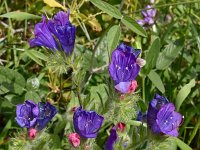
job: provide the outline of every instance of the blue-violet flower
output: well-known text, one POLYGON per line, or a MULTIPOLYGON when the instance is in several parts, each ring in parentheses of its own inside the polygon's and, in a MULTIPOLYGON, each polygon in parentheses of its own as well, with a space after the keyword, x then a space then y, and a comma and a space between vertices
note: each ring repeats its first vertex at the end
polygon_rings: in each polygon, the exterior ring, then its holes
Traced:
POLYGON ((140 66, 138 65, 136 61, 138 57, 141 52, 141 50, 135 49, 122 43, 113 51, 112 56, 111 62, 109 66, 109 72, 111 76, 115 83, 115 88, 122 93, 130 93, 130 87, 134 87, 133 89, 135 90, 137 86, 137 84, 136 82, 132 82, 137 76, 140 70, 140 66), (133 83, 134 85, 134 86, 132 85, 133 83))
POLYGON ((37 119, 38 123, 38 129, 39 131, 43 129, 52 118, 56 115, 57 111, 55 107, 56 106, 51 105, 48 101, 47 103, 39 102, 38 104, 39 110, 39 114, 37 119))
POLYGON ((151 5, 147 5, 146 8, 147 10, 142 11, 142 14, 144 18, 143 20, 137 20, 137 23, 141 25, 142 26, 146 26, 144 25, 150 26, 154 24, 154 19, 156 15, 156 9, 153 9, 151 5))
POLYGON ((69 11, 66 13, 62 11, 60 11, 53 17, 55 18, 48 20, 50 21, 46 21, 46 19, 43 15, 42 20, 42 22, 38 23, 34 29, 35 37, 29 41, 31 47, 38 46, 44 46, 52 50, 62 50, 67 54, 71 54, 74 48, 75 39, 76 33, 76 27, 72 25, 70 21, 69 22, 69 17, 70 11, 69 11))
POLYGON ((76 35, 76 27, 71 24, 69 20, 69 17, 70 11, 69 11, 66 13, 62 11, 60 11, 55 15, 53 19, 48 21, 48 27, 52 33, 56 36, 59 41, 62 48, 65 52, 67 54, 71 54, 74 48, 75 39, 76 35))
POLYGON ((74 114, 73 119, 74 128, 77 133, 83 138, 96 138, 97 135, 99 130, 103 123, 104 118, 98 114, 94 111, 87 111, 82 109, 82 107, 78 107, 80 108, 77 108, 74 114))
POLYGON ((33 101, 29 100, 26 100, 24 104, 20 104, 16 106, 16 117, 15 119, 19 125, 19 126, 23 127, 30 128, 35 126, 37 122, 37 117, 39 113, 39 110, 37 104, 36 105, 33 101))
POLYGON ((166 97, 155 94, 154 98, 153 99, 149 104, 149 106, 147 114, 147 123, 148 125, 151 129, 153 133, 158 134, 162 133, 173 136, 177 137, 178 136, 178 132, 177 130, 180 125, 182 121, 182 115, 179 113, 175 111, 175 107, 173 103, 169 103, 169 102, 166 97))
POLYGON ((45 16, 42 16, 42 21, 40 23, 36 24, 34 31, 35 37, 35 38, 29 40, 29 43, 31 47, 40 46, 42 46, 47 47, 52 50, 58 49, 58 46, 55 39, 54 38, 47 25, 46 18, 45 16))
POLYGON ((116 127, 113 127, 110 131, 110 135, 107 140, 106 145, 106 150, 114 150, 114 145, 118 138, 118 136, 116 131, 116 127))

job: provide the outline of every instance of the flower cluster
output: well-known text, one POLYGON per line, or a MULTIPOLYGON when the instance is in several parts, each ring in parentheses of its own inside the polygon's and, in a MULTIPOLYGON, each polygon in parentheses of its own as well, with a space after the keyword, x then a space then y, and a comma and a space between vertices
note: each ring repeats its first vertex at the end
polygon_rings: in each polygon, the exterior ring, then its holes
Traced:
POLYGON ((111 62, 109 66, 109 71, 110 75, 114 81, 115 83, 115 87, 119 92, 124 93, 130 93, 134 92, 137 87, 137 82, 135 79, 137 76, 140 70, 140 66, 141 67, 146 63, 142 63, 141 61, 142 59, 137 57, 140 55, 141 51, 142 50, 131 48, 133 47, 128 46, 123 43, 121 43, 112 53, 112 58, 111 62))
POLYGON ((52 50, 62 50, 67 54, 71 54, 74 48, 75 39, 76 33, 76 27, 71 24, 69 20, 69 17, 70 11, 69 11, 66 13, 62 11, 59 11, 54 17, 54 18, 47 21, 45 16, 42 16, 42 21, 36 25, 34 30, 35 38, 34 38, 28 41, 31 47, 38 46, 43 46, 48 48, 52 50))
MULTIPOLYGON (((38 131, 42 130, 47 124, 55 115, 57 112, 56 108, 48 102, 46 103, 40 102, 37 104, 30 100, 26 100, 24 104, 20 104, 16 106, 16 117, 15 119, 19 125, 19 126, 28 128, 29 129, 35 128, 37 126, 38 131)), ((32 132, 31 133, 32 135, 32 132)))
POLYGON ((155 94, 154 98, 153 99, 149 104, 149 106, 147 114, 147 121, 148 125, 152 131, 153 133, 158 134, 162 133, 168 135, 177 137, 178 136, 178 132, 177 130, 180 125, 182 121, 182 115, 179 113, 175 111, 175 107, 172 102, 170 104, 166 97, 155 94))
MULTIPOLYGON (((63 50, 67 54, 71 54, 74 47, 76 28, 69 22, 69 10, 67 13, 60 11, 54 17, 54 18, 47 21, 43 15, 42 22, 38 23, 35 28, 35 37, 29 41, 31 47, 36 46, 44 46, 52 50, 63 50)), ((135 80, 139 73, 141 68, 146 64, 145 60, 138 58, 141 52, 141 50, 133 48, 122 43, 112 52, 112 57, 109 66, 109 72, 111 77, 114 81, 115 87, 116 90, 123 94, 132 93, 137 89, 137 81, 135 80)), ((182 121, 182 115, 175 111, 175 106, 171 103, 163 96, 156 94, 153 99, 149 104, 148 112, 144 115, 139 112, 137 120, 143 121, 147 121, 149 128, 156 134, 166 134, 172 136, 178 136, 178 132, 177 130, 182 121)), ((24 104, 17 105, 16 114, 16 121, 21 127, 25 127, 29 129, 29 138, 32 139, 36 136, 36 127, 40 132, 47 124, 55 115, 57 111, 55 107, 49 103, 43 103, 41 102, 37 104, 30 100, 26 100, 24 104)), ((73 118, 73 123, 75 132, 68 135, 68 139, 73 147, 78 147, 81 143, 81 139, 96 138, 99 131, 104 121, 104 117, 98 114, 94 111, 90 111, 84 110, 81 105, 80 107, 71 109, 74 113, 73 118)), ((109 136, 105 144, 106 150, 113 150, 118 138, 117 131, 123 132, 125 128, 126 124, 120 121, 118 124, 111 128, 109 136)), ((151 5, 147 5, 148 10, 142 12, 144 19, 137 22, 142 25, 152 25, 154 22, 154 18, 156 14, 156 9, 150 9, 151 5)), ((124 98, 122 94, 121 99, 124 98)))
POLYGON ((147 5, 146 8, 147 10, 142 11, 142 16, 145 17, 141 20, 137 20, 137 23, 141 25, 142 26, 150 26, 154 24, 154 19, 156 15, 156 9, 153 9, 151 5, 147 5))

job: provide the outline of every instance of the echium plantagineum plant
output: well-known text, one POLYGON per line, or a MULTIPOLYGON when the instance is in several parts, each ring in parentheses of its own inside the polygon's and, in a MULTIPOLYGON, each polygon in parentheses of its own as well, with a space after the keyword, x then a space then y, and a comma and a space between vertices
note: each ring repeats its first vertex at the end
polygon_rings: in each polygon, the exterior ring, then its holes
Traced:
MULTIPOLYGON (((108 99, 112 107, 111 107, 102 111, 97 110, 93 107, 88 107, 91 109, 88 109, 87 104, 81 102, 81 91, 76 91, 79 101, 79 106, 74 109, 73 118, 67 117, 71 115, 66 110, 64 114, 57 105, 58 110, 49 102, 40 102, 37 104, 31 100, 26 100, 24 104, 17 105, 16 110, 16 122, 22 127, 28 129, 28 136, 30 140, 37 140, 37 134, 39 134, 48 131, 44 130, 52 120, 58 111, 58 118, 60 117, 62 121, 60 127, 63 123, 68 124, 69 128, 65 127, 62 129, 68 137, 60 135, 58 136, 62 136, 70 147, 76 148, 93 149, 93 145, 97 145, 103 149, 112 150, 123 147, 124 149, 131 146, 135 142, 130 141, 135 139, 131 139, 130 131, 131 133, 133 127, 129 124, 131 121, 139 123, 143 128, 147 127, 153 132, 147 132, 147 134, 153 134, 164 137, 171 136, 178 137, 178 128, 182 121, 182 115, 175 111, 175 106, 171 103, 163 96, 156 94, 153 99, 149 104, 149 108, 144 116, 140 112, 138 117, 133 114, 128 114, 123 119, 123 113, 118 113, 119 110, 124 109, 125 115, 129 108, 130 109, 136 112, 138 107, 135 102, 139 100, 137 92, 136 91, 138 84, 136 80, 142 68, 146 62, 141 56, 142 50, 134 48, 122 42, 113 50, 110 62, 108 66, 108 72, 115 85, 111 84, 112 92, 110 95, 114 95, 114 100, 108 99), (114 116, 112 120, 107 119, 109 115, 114 116), (124 108, 125 104, 129 107, 124 108)), ((52 19, 48 19, 44 16, 42 16, 42 21, 36 25, 34 31, 35 37, 29 40, 30 47, 43 46, 54 52, 57 51, 64 51, 67 57, 72 54, 75 44, 76 28, 69 20, 70 11, 66 12, 60 11, 52 19)), ((152 20, 156 13, 156 10, 150 10, 143 12, 143 16, 146 17, 146 21, 149 25, 153 24, 152 20)), ((139 127, 136 127, 136 131, 138 131, 139 127)), ((141 135, 146 136, 148 139, 148 135, 141 135)), ((56 124, 53 122, 52 126, 56 124)))

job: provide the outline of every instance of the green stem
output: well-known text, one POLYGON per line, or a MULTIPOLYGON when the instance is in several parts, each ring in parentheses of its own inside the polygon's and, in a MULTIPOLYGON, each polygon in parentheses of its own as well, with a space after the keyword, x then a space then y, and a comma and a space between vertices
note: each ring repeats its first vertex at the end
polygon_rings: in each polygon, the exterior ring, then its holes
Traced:
POLYGON ((125 0, 122 0, 120 6, 119 7, 120 12, 121 11, 125 2, 125 0))
POLYGON ((80 93, 80 89, 81 88, 77 87, 77 94, 80 107, 81 105, 82 107, 82 102, 80 93))
POLYGON ((198 121, 195 126, 193 131, 192 132, 192 133, 189 140, 188 141, 188 145, 190 145, 190 144, 197 133, 198 129, 199 131, 200 125, 200 118, 199 116, 198 121))
POLYGON ((136 11, 137 10, 138 0, 135 0, 134 11, 136 11))
POLYGON ((109 29, 113 26, 113 23, 109 25, 109 27, 105 30, 103 34, 98 41, 94 48, 93 53, 92 51, 92 56, 90 62, 90 66, 89 73, 92 74, 93 65, 94 61, 95 54, 99 45, 102 41, 104 37, 107 33, 109 29))
MULTIPOLYGON (((8 18, 9 23, 8 34, 8 41, 10 41, 11 37, 12 29, 13 29, 11 20, 12 19, 8 18)), ((8 7, 7 2, 8 1, 4 0, 4 2, 7 14, 9 12, 9 8, 8 7)))
POLYGON ((142 78, 142 97, 144 101, 145 99, 145 80, 146 76, 145 76, 143 77, 142 78))
POLYGON ((145 10, 151 9, 154 8, 159 8, 172 6, 181 5, 195 3, 199 3, 200 1, 200 0, 197 0, 193 1, 179 2, 173 3, 160 5, 156 6, 151 7, 153 8, 140 9, 136 11, 135 12, 135 13, 138 12, 145 10))
MULTIPOLYGON (((26 38, 27 32, 27 25, 28 23, 26 18, 25 21, 25 25, 24 34, 26 38)), ((27 9, 27 0, 25 2, 25 12, 29 11, 27 9)))

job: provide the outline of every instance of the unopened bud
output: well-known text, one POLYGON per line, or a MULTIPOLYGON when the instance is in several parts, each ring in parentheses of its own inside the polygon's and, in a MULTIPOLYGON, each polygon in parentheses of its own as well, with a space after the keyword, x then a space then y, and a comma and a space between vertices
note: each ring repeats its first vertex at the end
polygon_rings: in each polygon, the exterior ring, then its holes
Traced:
POLYGON ((30 128, 28 131, 28 136, 30 140, 34 139, 36 136, 37 130, 34 128, 30 128))
POLYGON ((137 86, 137 81, 136 80, 132 80, 131 83, 131 85, 130 85, 128 93, 132 93, 135 92, 136 89, 138 85, 137 86))
POLYGON ((119 132, 123 132, 125 128, 126 125, 122 122, 119 122, 117 125, 117 129, 118 129, 121 131, 119 132))
POLYGON ((80 136, 76 133, 71 133, 68 135, 68 139, 71 144, 75 147, 78 147, 80 144, 80 136))

